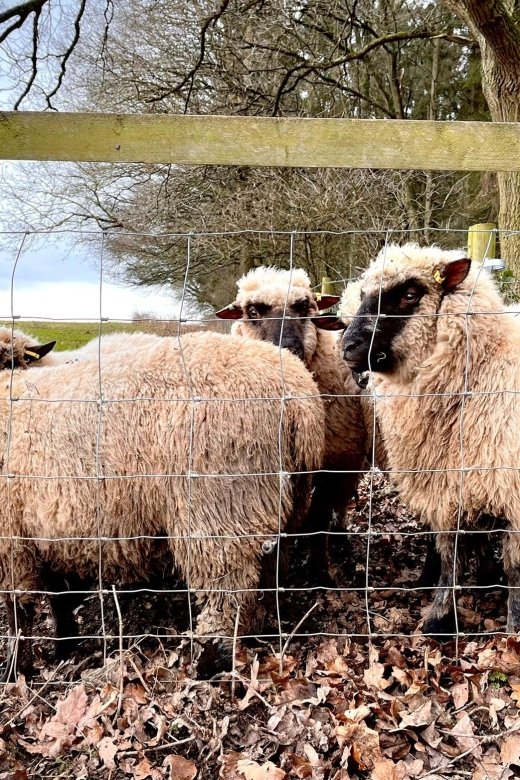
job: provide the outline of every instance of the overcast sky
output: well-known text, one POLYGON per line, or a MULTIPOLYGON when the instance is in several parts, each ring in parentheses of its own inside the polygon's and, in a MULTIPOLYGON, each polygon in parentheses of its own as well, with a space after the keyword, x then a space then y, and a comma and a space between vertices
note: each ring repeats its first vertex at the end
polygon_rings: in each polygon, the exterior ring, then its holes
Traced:
MULTIPOLYGON (((14 282, 14 314, 26 319, 50 318, 59 319, 100 319, 100 305, 99 258, 94 247, 75 246, 73 237, 64 234, 50 244, 28 245, 21 255, 16 267, 14 282)), ((163 318, 178 316, 179 305, 171 294, 156 288, 133 288, 117 285, 107 277, 102 284, 102 316, 112 319, 130 319, 136 311, 153 313, 163 318)), ((11 317, 11 281, 16 255, 16 249, 2 249, 0 242, 0 320, 11 317)))

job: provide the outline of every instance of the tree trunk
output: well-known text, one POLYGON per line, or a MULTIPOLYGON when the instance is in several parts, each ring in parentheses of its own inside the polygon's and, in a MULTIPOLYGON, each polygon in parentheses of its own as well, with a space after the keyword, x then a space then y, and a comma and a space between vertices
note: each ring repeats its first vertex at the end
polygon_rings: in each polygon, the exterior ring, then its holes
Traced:
MULTIPOLYGON (((519 9, 516 0, 444 0, 445 4, 468 26, 478 42, 482 57, 482 74, 483 90, 493 121, 506 122, 520 122, 520 26, 514 15, 519 9)), ((500 203, 499 221, 500 237, 500 254, 516 276, 520 276, 520 232, 515 235, 507 233, 514 230, 520 231, 520 172, 500 172, 498 176, 500 203)))

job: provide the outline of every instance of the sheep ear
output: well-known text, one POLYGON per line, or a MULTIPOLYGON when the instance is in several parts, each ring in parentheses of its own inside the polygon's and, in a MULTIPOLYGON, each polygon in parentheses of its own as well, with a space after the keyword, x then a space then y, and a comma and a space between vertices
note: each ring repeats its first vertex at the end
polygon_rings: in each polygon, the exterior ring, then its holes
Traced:
POLYGON ((471 263, 471 259, 467 258, 462 258, 451 262, 446 265, 442 274, 443 278, 442 283, 444 290, 451 291, 464 281, 470 271, 471 263))
POLYGON ((333 331, 345 330, 346 326, 344 322, 335 315, 321 315, 316 317, 312 317, 311 320, 316 327, 320 329, 326 330, 333 331))
POLYGON ((27 363, 35 362, 41 359, 47 355, 54 347, 56 345, 56 341, 52 341, 44 345, 40 345, 28 346, 24 348, 24 358, 27 363))
POLYGON ((316 298, 317 307, 321 311, 332 307, 336 305, 340 300, 340 296, 332 295, 323 295, 319 294, 316 298))
POLYGON ((243 314, 242 307, 235 302, 220 310, 215 312, 215 316, 222 319, 229 319, 236 320, 242 318, 243 314))

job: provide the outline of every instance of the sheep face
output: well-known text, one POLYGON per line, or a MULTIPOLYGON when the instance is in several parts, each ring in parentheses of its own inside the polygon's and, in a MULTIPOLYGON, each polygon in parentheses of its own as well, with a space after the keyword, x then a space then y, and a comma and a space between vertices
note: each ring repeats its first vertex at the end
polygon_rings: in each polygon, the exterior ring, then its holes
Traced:
POLYGON ((309 365, 317 348, 317 334, 313 318, 319 318, 320 309, 328 308, 338 302, 337 296, 324 296, 317 300, 310 288, 310 282, 305 272, 297 268, 293 272, 261 267, 250 272, 238 282, 239 291, 235 302, 217 313, 218 317, 237 320, 232 329, 233 334, 265 341, 288 349, 309 365))
POLYGON ((414 373, 416 369, 432 352, 437 337, 438 313, 445 296, 454 293, 470 271, 470 261, 466 258, 454 258, 452 253, 434 249, 431 256, 426 259, 424 252, 419 253, 414 245, 401 247, 387 247, 361 278, 361 302, 357 314, 344 332, 342 348, 343 356, 352 370, 358 372, 369 370, 379 373, 389 374, 399 371, 414 373), (418 261, 414 264, 414 251, 418 261))
POLYGON ((306 297, 297 297, 288 306, 259 302, 251 302, 245 306, 242 319, 233 327, 233 332, 240 335, 258 339, 286 348, 305 362, 309 362, 316 349, 317 340, 316 331, 311 321, 306 318, 319 314, 315 301, 306 297))

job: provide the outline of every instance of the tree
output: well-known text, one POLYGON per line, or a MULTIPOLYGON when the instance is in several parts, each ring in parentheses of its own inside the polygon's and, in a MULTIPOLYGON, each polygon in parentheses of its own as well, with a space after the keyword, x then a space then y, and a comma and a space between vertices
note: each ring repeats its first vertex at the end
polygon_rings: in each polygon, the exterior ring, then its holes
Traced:
MULTIPOLYGON (((55 99, 62 87, 80 38, 88 0, 27 0, 0 10, 0 61, 3 79, 2 90, 12 96, 14 110, 27 106, 55 109, 55 99)), ((107 0, 104 17, 106 29, 110 23, 112 0, 107 0)))
MULTIPOLYGON (((71 67, 60 97, 82 110, 223 113, 263 115, 423 119, 456 119, 482 109, 472 41, 457 30, 452 15, 438 4, 404 0, 356 0, 297 0, 200 0, 187 4, 178 0, 131 0, 118 8, 108 28, 102 14, 90 14, 76 47, 76 67, 71 67)), ((81 166, 54 188, 49 185, 49 168, 41 178, 43 190, 62 190, 61 209, 51 220, 96 221, 109 235, 107 244, 116 269, 133 283, 183 285, 187 246, 181 241, 142 234, 192 232, 189 290, 199 301, 221 306, 233 295, 235 277, 257 262, 288 263, 290 232, 299 233, 292 245, 293 260, 307 269, 317 283, 323 274, 345 278, 369 260, 390 227, 397 238, 436 236, 435 230, 445 225, 464 229, 469 222, 491 218, 494 192, 478 197, 480 177, 450 173, 230 168, 195 168, 172 166, 81 166), (240 231, 235 236, 199 236, 201 232, 240 231), (246 232, 253 227, 279 232, 278 237, 246 232), (343 235, 317 235, 323 230, 338 231, 343 235)), ((17 206, 18 221, 28 212, 24 201, 34 202, 35 176, 32 170, 31 179, 17 206)), ((459 234, 446 238, 459 243, 459 234)))
MULTIPOLYGON (((504 122, 520 122, 520 3, 516 0, 444 0, 445 4, 466 24, 479 44, 482 57, 482 77, 483 89, 493 121, 504 122)), ((508 231, 520 231, 520 172, 499 172, 498 177, 500 200, 500 210, 499 219, 501 252, 516 274, 520 273, 520 234, 508 234, 508 231)))

